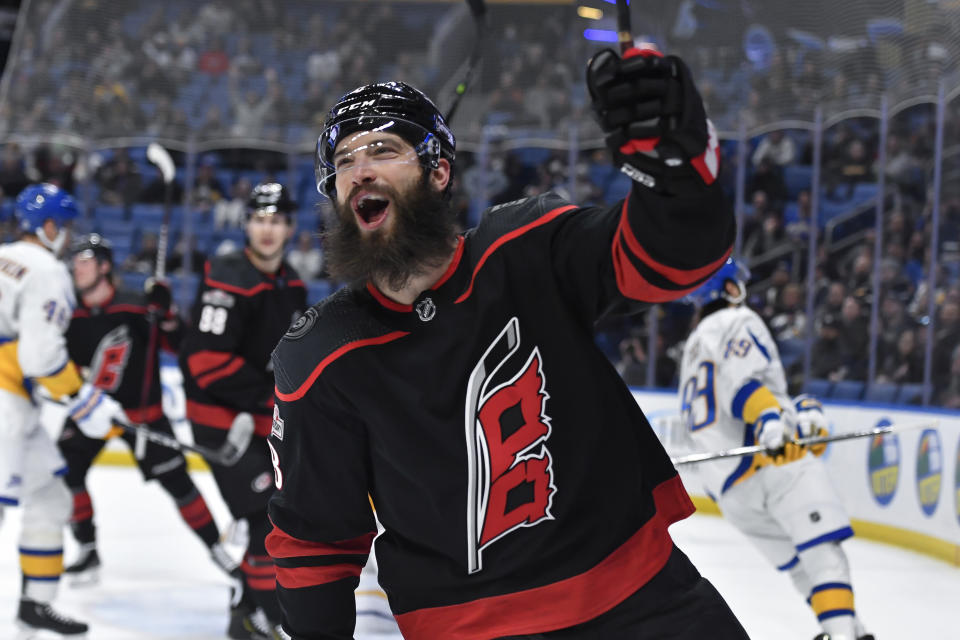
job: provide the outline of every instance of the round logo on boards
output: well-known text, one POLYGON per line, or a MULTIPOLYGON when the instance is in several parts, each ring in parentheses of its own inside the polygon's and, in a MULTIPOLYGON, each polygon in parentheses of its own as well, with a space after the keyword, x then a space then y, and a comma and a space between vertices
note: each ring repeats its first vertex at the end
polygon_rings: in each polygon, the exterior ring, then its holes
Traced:
MULTIPOLYGON (((875 500, 882 506, 888 506, 892 501, 896 492, 900 471, 900 460, 901 456, 899 438, 895 433, 878 434, 872 438, 868 452, 868 470, 871 492, 875 500)), ((890 426, 891 420, 883 418, 877 422, 876 427, 890 426)))
POLYGON ((927 429, 922 432, 919 443, 917 457, 916 472, 918 495, 921 508, 925 515, 932 516, 936 509, 939 498, 943 465, 942 450, 938 432, 934 429, 927 429))
POLYGON ((958 522, 960 522, 960 441, 958 441, 955 470, 955 506, 958 522))

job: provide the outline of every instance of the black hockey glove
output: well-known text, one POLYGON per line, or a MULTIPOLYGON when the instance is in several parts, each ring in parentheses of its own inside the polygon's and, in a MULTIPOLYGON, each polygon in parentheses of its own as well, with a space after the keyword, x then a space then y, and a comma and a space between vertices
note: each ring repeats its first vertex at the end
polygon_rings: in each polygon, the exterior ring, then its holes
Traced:
POLYGON ((596 117, 605 135, 607 145, 612 151, 615 164, 635 181, 660 193, 680 195, 713 183, 719 173, 719 150, 715 131, 706 116, 702 100, 693 82, 689 69, 681 59, 675 56, 664 56, 654 49, 633 49, 626 52, 623 58, 608 48, 592 57, 587 66, 587 83, 596 117))
POLYGON ((146 280, 144 288, 147 298, 148 309, 156 314, 160 317, 167 315, 172 305, 172 294, 169 286, 165 281, 156 279, 151 277, 146 280))

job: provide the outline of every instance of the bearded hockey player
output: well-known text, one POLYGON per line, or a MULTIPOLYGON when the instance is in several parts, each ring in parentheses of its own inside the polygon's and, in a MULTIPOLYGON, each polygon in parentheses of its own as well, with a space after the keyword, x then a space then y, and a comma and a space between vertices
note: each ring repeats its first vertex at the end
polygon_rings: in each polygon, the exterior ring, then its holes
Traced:
POLYGON ((607 49, 588 64, 587 83, 616 164, 636 180, 627 199, 607 208, 581 208, 550 193, 487 210, 478 228, 459 234, 447 200, 455 159, 455 140, 438 109, 421 92, 399 81, 363 86, 347 94, 331 108, 317 146, 318 187, 336 206, 325 246, 333 277, 352 284, 310 309, 284 337, 274 354, 277 406, 271 436, 277 491, 271 501, 268 548, 275 561, 285 631, 297 640, 350 639, 355 631, 354 590, 376 533, 371 502, 385 531, 375 539, 380 580, 403 636, 409 640, 523 638, 627 638, 740 639, 748 637, 722 598, 672 541, 667 528, 694 510, 674 468, 629 390, 593 340, 593 323, 609 310, 637 311, 649 303, 676 299, 695 289, 726 261, 733 237, 734 219, 716 180, 719 158, 711 126, 684 62, 652 51, 632 50, 624 60, 607 49))
POLYGON ((274 406, 271 352, 290 325, 306 308, 306 287, 284 258, 284 250, 294 231, 294 204, 281 184, 268 182, 255 186, 249 200, 246 226, 247 246, 240 251, 210 259, 192 311, 192 325, 186 332, 179 355, 187 399, 187 411, 196 443, 217 450, 224 442, 229 428, 240 411, 254 415, 255 436, 241 459, 231 467, 212 465, 213 476, 235 520, 246 519, 249 527, 249 544, 242 562, 242 594, 234 594, 228 633, 231 638, 270 638, 281 616, 275 593, 275 568, 263 544, 270 527, 266 504, 273 490, 271 458, 265 440, 270 432, 274 406))
POLYGON ((748 271, 735 260, 730 260, 706 283, 689 297, 699 308, 699 323, 686 341, 682 359, 679 391, 682 416, 692 444, 696 451, 714 451, 757 444, 765 446, 771 454, 704 462, 697 467, 707 493, 717 501, 724 516, 740 529, 776 569, 788 572, 794 585, 816 614, 823 631, 816 640, 873 640, 856 618, 849 565, 839 542, 853 535, 850 522, 817 454, 793 443, 794 438, 827 434, 827 425, 821 403, 809 395, 790 399, 776 344, 759 315, 744 304, 748 271))
MULTIPOLYGON (((66 335, 68 351, 76 364, 89 372, 86 377, 95 386, 108 393, 122 405, 129 421, 146 425, 149 429, 173 436, 173 430, 161 407, 159 352, 161 346, 176 347, 182 332, 179 319, 172 309, 169 289, 163 283, 153 282, 148 295, 119 289, 113 284, 113 251, 110 242, 96 233, 79 238, 72 251, 73 280, 79 300, 66 335), (144 399, 143 384, 150 384, 144 399)), ((181 453, 153 443, 147 443, 135 460, 145 480, 156 479, 175 502, 183 519, 209 549, 215 562, 228 572, 237 568, 219 542, 219 531, 205 501, 187 472, 186 461, 181 453)), ((69 465, 65 480, 73 495, 72 531, 80 547, 79 558, 64 571, 80 583, 95 580, 100 563, 96 542, 93 504, 85 482, 87 473, 94 459, 106 444, 105 440, 85 437, 69 419, 57 444, 69 465)), ((119 435, 137 453, 136 435, 121 431, 119 435)))
POLYGON ((33 394, 62 403, 81 429, 95 435, 109 432, 114 417, 122 416, 121 408, 114 400, 80 378, 77 366, 69 359, 64 335, 76 301, 67 268, 55 258, 67 238, 66 224, 78 214, 74 198, 54 185, 45 183, 28 187, 16 199, 15 213, 21 233, 20 240, 0 247, 0 431, 0 518, 5 507, 22 505, 23 515, 19 546, 22 575, 22 593, 17 616, 17 624, 31 631, 44 630, 70 637, 87 632, 88 626, 58 613, 51 606, 63 568, 63 530, 71 517, 70 493, 62 477, 66 470, 63 458, 39 421, 40 406, 34 401, 33 394))

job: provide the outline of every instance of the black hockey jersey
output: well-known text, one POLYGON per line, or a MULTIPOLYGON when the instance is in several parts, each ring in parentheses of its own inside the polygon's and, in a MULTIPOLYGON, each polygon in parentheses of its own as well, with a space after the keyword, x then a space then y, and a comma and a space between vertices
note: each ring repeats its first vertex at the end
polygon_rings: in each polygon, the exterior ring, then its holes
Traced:
POLYGON ((170 312, 165 318, 159 318, 152 354, 148 354, 150 342, 150 323, 146 294, 118 289, 108 301, 98 307, 86 307, 80 299, 65 336, 70 357, 77 365, 89 370, 85 380, 107 392, 121 404, 131 421, 147 424, 164 416, 161 405, 162 393, 158 352, 161 347, 175 349, 183 332, 179 324, 172 332, 162 331, 160 325, 175 318, 170 312), (149 388, 143 405, 143 383, 149 374, 149 388))
POLYGON ((306 307, 306 289, 295 270, 284 261, 277 274, 266 274, 257 269, 246 255, 246 249, 212 258, 205 264, 204 279, 198 291, 191 315, 191 326, 187 331, 180 350, 180 361, 187 401, 187 418, 196 424, 228 430, 237 413, 243 411, 253 413, 257 435, 268 436, 273 403, 273 377, 271 372, 270 355, 280 338, 306 307))
POLYGON ((448 272, 409 307, 391 301, 370 284, 364 289, 344 289, 310 309, 281 341, 274 355, 277 405, 271 436, 277 487, 269 508, 274 528, 266 544, 277 565, 278 594, 285 613, 285 628, 297 639, 353 638, 354 590, 376 531, 370 499, 385 530, 375 541, 380 578, 404 637, 410 640, 479 640, 565 628, 596 617, 632 594, 662 569, 673 546, 666 527, 694 510, 672 463, 625 385, 593 340, 593 324, 606 311, 679 298, 709 277, 728 257, 734 233, 733 215, 717 187, 689 198, 661 198, 642 188, 625 203, 607 209, 575 207, 550 194, 492 208, 478 227, 461 238, 448 272))

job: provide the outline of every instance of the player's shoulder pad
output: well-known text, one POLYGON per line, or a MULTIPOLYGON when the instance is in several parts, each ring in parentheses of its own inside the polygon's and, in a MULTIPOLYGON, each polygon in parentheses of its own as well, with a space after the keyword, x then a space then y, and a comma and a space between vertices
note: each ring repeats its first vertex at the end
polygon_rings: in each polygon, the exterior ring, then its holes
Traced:
POLYGON ((388 335, 394 330, 380 323, 356 302, 356 292, 349 288, 343 288, 325 299, 313 305, 293 323, 272 353, 272 358, 277 389, 280 393, 289 394, 301 389, 319 367, 324 367, 343 355, 341 348, 347 345, 388 335))
POLYGON ((262 283, 262 277, 246 256, 242 249, 225 255, 211 257, 205 266, 204 273, 204 284, 209 287, 231 290, 239 292, 251 289, 262 283))
POLYGON ((569 206, 571 204, 554 192, 546 192, 546 193, 493 206, 483 212, 478 229, 488 225, 504 226, 518 228, 535 221, 557 209, 569 206))

